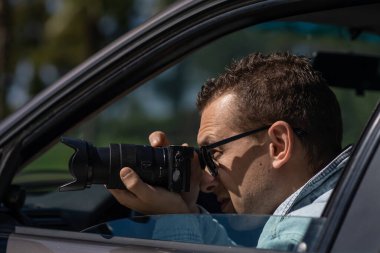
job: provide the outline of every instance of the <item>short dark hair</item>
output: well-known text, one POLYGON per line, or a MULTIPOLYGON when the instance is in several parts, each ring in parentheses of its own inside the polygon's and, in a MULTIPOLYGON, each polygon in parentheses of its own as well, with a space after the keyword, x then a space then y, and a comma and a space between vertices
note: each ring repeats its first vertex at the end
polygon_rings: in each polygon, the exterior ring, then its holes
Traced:
POLYGON ((222 95, 230 93, 237 95, 237 109, 242 113, 237 113, 233 123, 239 130, 248 130, 258 124, 269 125, 279 120, 285 121, 295 128, 300 128, 306 133, 299 137, 306 150, 309 158, 309 163, 314 167, 316 171, 320 169, 341 151, 342 133, 342 122, 339 104, 334 94, 321 74, 313 69, 309 59, 287 53, 274 53, 266 56, 260 53, 254 53, 238 61, 234 61, 230 67, 226 68, 225 72, 216 78, 208 80, 202 87, 198 94, 197 103, 198 110, 202 113, 205 107, 214 100, 222 95))

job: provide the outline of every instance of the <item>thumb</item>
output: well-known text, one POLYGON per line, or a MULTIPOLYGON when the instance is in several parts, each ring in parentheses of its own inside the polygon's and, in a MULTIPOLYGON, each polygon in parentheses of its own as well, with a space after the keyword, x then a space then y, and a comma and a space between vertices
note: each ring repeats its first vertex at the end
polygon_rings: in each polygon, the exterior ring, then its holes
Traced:
POLYGON ((130 192, 134 194, 139 198, 145 198, 150 195, 150 193, 152 190, 150 186, 142 181, 138 174, 130 168, 126 167, 120 170, 120 175, 121 179, 125 186, 130 192))

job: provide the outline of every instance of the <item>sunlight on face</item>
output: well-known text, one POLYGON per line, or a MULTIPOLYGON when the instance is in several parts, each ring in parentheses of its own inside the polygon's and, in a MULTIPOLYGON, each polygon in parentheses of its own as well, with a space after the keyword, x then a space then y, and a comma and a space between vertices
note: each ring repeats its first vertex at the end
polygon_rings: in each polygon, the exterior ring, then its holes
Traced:
MULTIPOLYGON (((263 214, 272 212, 273 207, 269 208, 268 194, 274 188, 272 180, 270 178, 268 157, 266 153, 265 144, 259 143, 255 137, 248 136, 243 138, 221 146, 216 148, 213 153, 219 165, 219 176, 215 179, 217 182, 214 186, 212 191, 217 195, 217 198, 223 212, 252 213, 263 214)), ((235 106, 237 97, 233 94, 226 94, 216 99, 206 106, 202 114, 198 138, 199 145, 207 145, 226 138, 240 133, 239 130, 232 129, 235 117, 238 113, 235 106)))

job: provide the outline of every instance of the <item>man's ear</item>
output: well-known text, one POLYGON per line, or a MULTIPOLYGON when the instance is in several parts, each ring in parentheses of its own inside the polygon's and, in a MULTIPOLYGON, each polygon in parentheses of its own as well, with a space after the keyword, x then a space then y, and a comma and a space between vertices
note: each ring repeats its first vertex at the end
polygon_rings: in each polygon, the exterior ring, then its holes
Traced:
POLYGON ((283 121, 276 121, 268 130, 268 134, 270 138, 269 153, 272 160, 272 164, 273 168, 278 169, 284 166, 288 162, 292 155, 294 146, 294 135, 293 131, 291 127, 287 122, 283 121))

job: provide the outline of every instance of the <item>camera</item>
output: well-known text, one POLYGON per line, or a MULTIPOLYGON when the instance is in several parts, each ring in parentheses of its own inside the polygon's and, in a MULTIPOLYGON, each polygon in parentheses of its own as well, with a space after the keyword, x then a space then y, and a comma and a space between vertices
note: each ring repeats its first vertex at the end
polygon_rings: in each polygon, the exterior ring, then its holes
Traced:
POLYGON ((76 150, 69 160, 69 170, 74 180, 60 187, 60 191, 82 190, 94 184, 103 184, 110 189, 126 189, 120 178, 119 172, 124 167, 130 167, 138 174, 143 181, 154 186, 159 186, 174 192, 184 192, 189 191, 190 185, 191 161, 194 154, 194 148, 183 146, 153 147, 144 145, 122 144, 110 144, 109 147, 96 147, 87 141, 66 137, 62 137, 60 142, 76 150))

